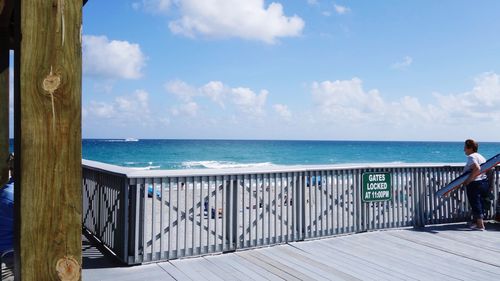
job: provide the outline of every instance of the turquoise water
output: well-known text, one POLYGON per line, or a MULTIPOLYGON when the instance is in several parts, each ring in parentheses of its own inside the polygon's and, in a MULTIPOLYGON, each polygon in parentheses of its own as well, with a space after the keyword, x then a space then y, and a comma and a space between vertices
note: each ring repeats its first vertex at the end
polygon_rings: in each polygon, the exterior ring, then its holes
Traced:
MULTIPOLYGON (((463 151, 463 142, 398 142, 376 141, 276 141, 254 140, 141 140, 135 141, 92 139, 86 139, 82 141, 82 158, 118 165, 146 169, 178 169, 201 168, 221 168, 280 165, 297 165, 363 163, 404 163, 427 162, 465 162, 465 157, 463 151)), ((500 143, 480 143, 479 152, 488 158, 500 153, 500 143)))

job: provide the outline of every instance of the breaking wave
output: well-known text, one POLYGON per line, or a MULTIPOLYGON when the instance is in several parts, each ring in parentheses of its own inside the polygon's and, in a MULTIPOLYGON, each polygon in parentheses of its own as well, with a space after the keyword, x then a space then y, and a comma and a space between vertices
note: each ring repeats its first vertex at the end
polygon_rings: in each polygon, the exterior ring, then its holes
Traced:
POLYGON ((238 168, 259 167, 269 167, 274 165, 270 162, 254 163, 241 163, 226 161, 184 161, 186 162, 182 162, 182 167, 186 169, 199 168, 221 169, 228 168, 238 168))

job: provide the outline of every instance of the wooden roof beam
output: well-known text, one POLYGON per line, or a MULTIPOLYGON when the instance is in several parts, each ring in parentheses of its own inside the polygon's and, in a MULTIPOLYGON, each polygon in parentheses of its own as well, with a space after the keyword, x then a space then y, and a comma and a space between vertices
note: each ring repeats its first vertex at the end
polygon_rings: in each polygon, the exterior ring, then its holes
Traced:
POLYGON ((2 37, 2 42, 8 42, 9 49, 13 49, 14 43, 14 18, 13 14, 14 0, 0 0, 0 33, 2 37))
MULTIPOLYGON (((9 35, 7 39, 9 43, 9 49, 14 51, 14 30, 15 24, 14 15, 13 10, 14 12, 14 0, 0 0, 0 33, 5 33, 6 31, 3 29, 7 29, 7 33, 9 35)), ((82 0, 82 7, 89 1, 87 0, 82 0)), ((2 40, 5 40, 5 37, 2 37, 2 40)))
POLYGON ((11 18, 13 7, 13 0, 0 0, 0 26, 3 26, 7 24, 5 23, 10 23, 12 18, 11 18))

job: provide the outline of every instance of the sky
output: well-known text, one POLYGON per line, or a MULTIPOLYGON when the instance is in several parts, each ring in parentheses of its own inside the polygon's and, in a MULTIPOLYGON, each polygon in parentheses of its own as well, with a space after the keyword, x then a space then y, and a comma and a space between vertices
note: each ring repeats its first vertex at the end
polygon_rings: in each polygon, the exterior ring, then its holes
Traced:
POLYGON ((84 138, 225 139, 369 140, 456 141, 472 138, 482 141, 499 141, 500 133, 500 1, 424 0, 415 1, 297 0, 109 0, 103 1, 89 0, 83 9, 83 37, 82 134, 84 138))

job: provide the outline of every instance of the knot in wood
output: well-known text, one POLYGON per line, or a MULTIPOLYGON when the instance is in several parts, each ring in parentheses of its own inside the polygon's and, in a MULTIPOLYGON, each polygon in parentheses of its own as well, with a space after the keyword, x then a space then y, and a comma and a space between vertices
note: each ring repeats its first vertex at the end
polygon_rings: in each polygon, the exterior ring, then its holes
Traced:
POLYGON ((64 257, 58 260, 56 264, 56 269, 58 276, 61 281, 76 281, 80 280, 80 276, 81 268, 79 264, 74 257, 70 256, 64 256, 64 257))
POLYGON ((54 93, 54 92, 60 85, 61 80, 60 76, 52 74, 52 71, 43 81, 43 89, 48 92, 50 93, 54 93))

